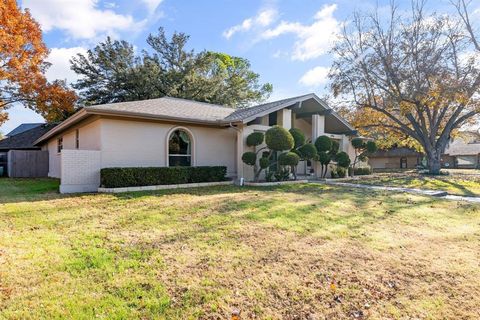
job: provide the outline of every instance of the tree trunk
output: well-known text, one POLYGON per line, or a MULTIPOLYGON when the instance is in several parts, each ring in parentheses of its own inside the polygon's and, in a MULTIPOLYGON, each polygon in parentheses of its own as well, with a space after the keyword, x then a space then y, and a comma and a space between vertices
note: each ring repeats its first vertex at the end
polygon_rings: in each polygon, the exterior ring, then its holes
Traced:
POLYGON ((436 175, 440 174, 441 164, 441 153, 436 151, 432 151, 431 153, 427 154, 427 160, 428 164, 429 174, 436 175))

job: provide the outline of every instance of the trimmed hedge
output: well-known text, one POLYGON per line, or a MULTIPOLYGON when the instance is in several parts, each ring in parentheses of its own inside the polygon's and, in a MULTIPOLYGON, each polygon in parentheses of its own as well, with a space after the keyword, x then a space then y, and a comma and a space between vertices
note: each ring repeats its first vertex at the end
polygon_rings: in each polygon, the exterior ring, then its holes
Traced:
POLYGON ((112 188, 144 186, 159 185, 179 184, 226 181, 226 166, 199 166, 197 167, 144 167, 122 168, 105 168, 101 169, 101 187, 112 188))
POLYGON ((373 172, 372 171, 370 167, 358 167, 360 168, 355 168, 354 173, 354 175, 369 175, 373 172))

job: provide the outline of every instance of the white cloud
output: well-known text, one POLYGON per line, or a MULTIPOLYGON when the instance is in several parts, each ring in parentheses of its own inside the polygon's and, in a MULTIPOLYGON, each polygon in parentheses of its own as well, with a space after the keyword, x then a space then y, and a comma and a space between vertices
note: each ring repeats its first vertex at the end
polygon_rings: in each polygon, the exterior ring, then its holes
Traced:
POLYGON ((58 79, 61 80, 66 80, 68 84, 74 82, 78 79, 78 75, 70 69, 70 64, 69 60, 78 53, 86 54, 87 49, 80 47, 73 47, 71 48, 55 48, 51 49, 50 53, 47 60, 51 65, 46 74, 48 80, 51 81, 58 79))
POLYGON ((255 17, 251 17, 246 19, 240 24, 234 26, 228 29, 223 32, 223 36, 229 40, 235 33, 248 31, 255 27, 266 27, 270 25, 277 18, 278 14, 277 10, 270 8, 268 9, 264 9, 259 12, 255 17))
POLYGON ((148 10, 151 14, 154 13, 157 8, 163 0, 142 0, 142 1, 146 6, 148 10))
POLYGON ((43 31, 47 32, 54 29, 59 29, 63 30, 72 37, 76 39, 89 39, 104 35, 113 35, 118 31, 136 30, 142 26, 144 22, 136 22, 132 16, 119 14, 109 9, 102 9, 98 8, 98 0, 23 0, 22 5, 25 8, 29 8, 33 16, 41 24, 43 31))
POLYGON ((297 40, 294 45, 292 59, 304 61, 310 59, 316 58, 327 53, 331 48, 336 35, 340 30, 341 23, 334 18, 333 14, 337 7, 336 3, 331 5, 326 5, 314 15, 315 21, 310 25, 305 25, 298 22, 293 22, 283 21, 274 28, 265 30, 261 35, 261 39, 271 39, 289 33, 295 34, 297 40))
POLYGON ((326 84, 328 82, 328 78, 329 68, 320 66, 318 66, 308 71, 303 75, 299 81, 302 84, 309 87, 318 87, 318 86, 326 84))

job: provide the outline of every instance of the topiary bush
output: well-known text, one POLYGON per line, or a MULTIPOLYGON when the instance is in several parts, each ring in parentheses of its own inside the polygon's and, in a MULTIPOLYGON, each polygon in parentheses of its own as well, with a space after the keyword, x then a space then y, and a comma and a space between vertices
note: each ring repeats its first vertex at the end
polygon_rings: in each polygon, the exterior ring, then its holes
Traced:
POLYGON ((329 152, 332 146, 332 141, 328 136, 322 135, 324 136, 319 136, 315 141, 315 146, 318 152, 329 152))
POLYGON ((265 169, 269 167, 270 163, 270 161, 267 157, 263 157, 259 159, 259 164, 261 169, 265 169))
POLYGON ((294 139, 292 135, 284 128, 279 126, 274 126, 267 130, 265 134, 265 143, 267 144, 268 148, 274 151, 280 151, 291 150, 294 146, 294 139))
POLYGON ((373 172, 372 171, 371 167, 361 167, 359 168, 355 168, 354 171, 354 175, 369 175, 373 172))
POLYGON ((209 182, 226 181, 226 166, 201 166, 199 167, 155 167, 111 168, 103 168, 100 172, 102 186, 108 188, 130 187, 158 185, 179 184, 209 182))
POLYGON ((242 156, 242 161, 246 164, 252 166, 254 166, 256 163, 256 153, 254 152, 245 152, 242 156))
POLYGON ((304 133, 299 129, 297 128, 291 128, 289 131, 289 132, 292 136, 294 140, 294 148, 296 149, 304 145, 306 140, 304 133))
POLYGON ((246 142, 247 146, 252 147, 260 145, 264 142, 264 133, 260 132, 253 132, 247 136, 246 142))
POLYGON ((345 152, 341 151, 343 152, 339 152, 335 157, 336 162, 339 167, 348 168, 351 162, 349 155, 345 152))
POLYGON ((278 162, 280 165, 291 166, 295 166, 299 164, 300 158, 296 153, 292 152, 287 152, 280 154, 278 157, 278 162))
POLYGON ((347 168, 345 167, 338 166, 336 169, 336 176, 339 178, 343 178, 345 177, 347 172, 347 168))
POLYGON ((317 150, 315 146, 313 145, 314 144, 308 143, 301 146, 297 149, 297 151, 299 155, 302 159, 310 160, 314 159, 317 154, 317 150))

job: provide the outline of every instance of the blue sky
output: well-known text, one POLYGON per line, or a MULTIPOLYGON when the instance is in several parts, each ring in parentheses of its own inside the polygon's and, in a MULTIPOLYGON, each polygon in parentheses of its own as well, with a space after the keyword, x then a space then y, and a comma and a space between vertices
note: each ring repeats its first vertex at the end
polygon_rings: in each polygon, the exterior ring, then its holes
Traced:
MULTIPOLYGON (((169 35, 174 31, 185 32, 191 36, 189 46, 198 51, 206 49, 243 57, 250 60, 254 71, 260 74, 262 82, 272 82, 274 90, 270 100, 312 92, 322 95, 328 93, 326 89, 326 77, 332 58, 329 54, 332 36, 351 15, 354 10, 373 10, 378 3, 380 10, 388 4, 389 0, 266 0, 262 1, 242 0, 141 0, 135 1, 119 0, 20 0, 22 8, 29 8, 32 14, 40 23, 44 32, 44 39, 51 52, 48 60, 53 64, 46 74, 49 79, 65 79, 70 83, 76 79, 75 75, 69 68, 68 58, 79 52, 84 52, 109 35, 115 38, 128 40, 140 50, 146 47, 145 38, 162 25, 169 35)), ((10 120, 0 128, 4 134, 23 122, 41 122, 43 118, 19 105, 9 109, 10 120)), ((443 12, 451 10, 447 0, 430 0, 428 9, 443 12)), ((409 0, 398 0, 400 6, 408 7, 409 0)))

